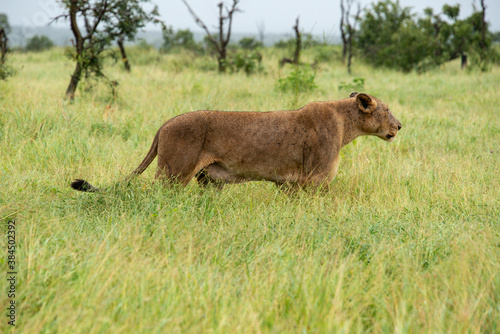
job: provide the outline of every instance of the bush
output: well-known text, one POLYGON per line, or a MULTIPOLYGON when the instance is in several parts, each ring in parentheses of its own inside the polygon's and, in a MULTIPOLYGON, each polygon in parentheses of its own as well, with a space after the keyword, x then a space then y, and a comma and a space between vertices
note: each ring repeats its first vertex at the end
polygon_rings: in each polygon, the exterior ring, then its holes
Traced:
POLYGON ((350 91, 351 92, 356 91, 360 92, 360 91, 364 90, 364 85, 365 79, 363 78, 354 78, 352 83, 341 82, 338 87, 339 91, 342 90, 350 91))
POLYGON ((152 45, 147 43, 145 40, 141 39, 136 46, 129 47, 127 51, 127 56, 131 62, 137 65, 148 65, 157 64, 160 60, 160 55, 157 49, 152 45))
POLYGON ((411 12, 411 7, 401 7, 399 1, 384 0, 372 4, 371 8, 365 10, 365 16, 361 19, 359 30, 356 34, 356 45, 367 62, 375 66, 392 68, 407 72, 413 71, 424 72, 441 65, 447 61, 457 58, 464 54, 474 54, 470 63, 472 67, 487 71, 496 56, 491 46, 492 40, 487 24, 483 21, 483 13, 474 9, 472 15, 462 20, 458 19, 460 9, 459 5, 454 6, 444 5, 441 13, 435 14, 431 8, 424 9, 424 16, 418 16, 411 12))
POLYGON ((411 33, 414 27, 413 15, 408 7, 402 8, 399 3, 386 0, 372 4, 371 8, 365 10, 365 14, 360 23, 360 27, 356 37, 356 45, 360 50, 366 61, 377 67, 385 67, 396 68, 405 71, 411 70, 413 63, 408 62, 404 57, 414 57, 415 49, 410 52, 405 48, 412 45, 413 41, 418 38, 415 36, 405 36, 405 33, 411 33), (400 31, 411 24, 412 29, 407 29, 403 32, 400 31), (400 44, 404 44, 404 48, 400 44))
POLYGON ((263 46, 263 44, 252 37, 246 37, 241 39, 240 39, 238 43, 239 43, 240 47, 247 50, 254 50, 258 48, 263 46))
POLYGON ((151 44, 150 44, 143 38, 139 38, 137 44, 137 48, 141 50, 142 51, 150 51, 154 49, 155 47, 151 44))
POLYGON ((38 52, 50 49, 54 46, 54 44, 50 39, 50 38, 44 35, 36 35, 28 39, 25 49, 25 51, 32 52, 38 52))
MULTIPOLYGON (((314 38, 314 36, 308 33, 301 33, 301 37, 302 49, 305 49, 317 46, 323 44, 314 38)), ((289 39, 284 40, 284 39, 280 40, 274 44, 274 47, 281 49, 290 48, 294 48, 296 44, 296 38, 294 37, 289 39)))
POLYGON ((338 48, 338 47, 330 45, 319 45, 321 46, 317 46, 314 50, 314 58, 315 62, 320 63, 325 63, 330 62, 336 60, 341 60, 341 52, 338 48))
POLYGON ((248 75, 252 74, 258 71, 262 71, 261 61, 263 56, 258 52, 254 51, 250 53, 245 53, 239 52, 235 55, 230 67, 233 72, 237 72, 242 70, 248 75))
POLYGON ((166 27, 163 31, 163 44, 161 47, 161 51, 167 53, 176 50, 184 49, 192 51, 199 53, 203 53, 203 48, 200 44, 195 41, 193 33, 188 29, 183 30, 181 29, 176 32, 175 33, 172 27, 166 27))
POLYGON ((9 77, 14 75, 15 73, 14 69, 9 65, 7 63, 3 63, 3 65, 0 61, 0 80, 5 80, 9 77))
POLYGON ((278 89, 283 92, 292 92, 296 94, 303 92, 311 91, 317 89, 317 86, 315 82, 315 73, 310 66, 295 66, 294 70, 285 78, 278 79, 278 89))

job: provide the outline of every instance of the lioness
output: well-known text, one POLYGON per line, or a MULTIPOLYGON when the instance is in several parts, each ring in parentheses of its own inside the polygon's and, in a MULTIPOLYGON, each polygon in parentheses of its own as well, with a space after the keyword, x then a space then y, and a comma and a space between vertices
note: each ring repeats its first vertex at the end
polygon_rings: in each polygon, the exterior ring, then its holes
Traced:
MULTIPOLYGON (((220 186, 227 183, 236 183, 255 180, 271 181, 279 185, 287 184, 294 186, 317 185, 332 180, 337 171, 340 149, 357 137, 363 135, 374 135, 391 142, 401 128, 401 124, 392 114, 387 105, 375 97, 362 93, 352 93, 349 98, 337 101, 313 102, 298 110, 261 112, 242 112, 198 111, 186 113, 173 118, 160 127, 146 156, 139 166, 133 171, 131 176, 142 173, 158 155, 157 178, 175 181, 185 185, 195 176, 201 185, 214 184, 220 186)), ((77 179, 71 184, 72 188, 81 191, 96 191, 97 189, 84 180, 77 179)))

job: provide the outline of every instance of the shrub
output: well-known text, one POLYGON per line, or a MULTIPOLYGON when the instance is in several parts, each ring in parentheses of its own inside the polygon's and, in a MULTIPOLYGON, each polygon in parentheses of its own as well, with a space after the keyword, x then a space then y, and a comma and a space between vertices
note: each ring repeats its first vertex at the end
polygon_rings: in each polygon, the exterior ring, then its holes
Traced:
POLYGON ((203 53, 203 48, 200 44, 196 42, 194 38, 194 34, 188 29, 183 30, 181 29, 176 32, 175 33, 172 27, 166 27, 163 31, 163 44, 161 47, 161 51, 167 53, 176 50, 184 49, 192 51, 199 53, 203 53))
POLYGON ((338 87, 339 91, 342 90, 351 91, 349 92, 355 91, 359 91, 357 92, 364 90, 364 85, 365 79, 363 78, 354 78, 352 82, 353 83, 347 83, 343 81, 340 83, 338 87))
POLYGON ((0 63, 0 80, 5 80, 9 77, 14 75, 15 73, 15 71, 9 64, 5 63, 0 63))
MULTIPOLYGON (((305 49, 317 46, 322 44, 317 40, 316 40, 314 36, 308 33, 301 33, 302 44, 302 48, 305 49)), ((296 43, 296 38, 294 37, 295 38, 284 39, 280 40, 274 44, 275 47, 280 49, 289 48, 294 48, 296 43)))
POLYGON ((144 38, 139 38, 137 42, 137 48, 141 50, 142 51, 149 51, 153 49, 154 49, 154 47, 153 45, 148 43, 144 38))
POLYGON ((316 73, 312 70, 310 66, 295 66, 294 70, 285 78, 279 78, 277 87, 280 91, 285 92, 292 92, 295 94, 314 90, 318 87, 315 82, 315 77, 316 73))
POLYGON ((262 55, 258 52, 254 51, 250 53, 237 52, 234 58, 233 62, 232 60, 231 69, 234 73, 242 70, 248 75, 252 74, 258 71, 262 71, 261 61, 262 55))
POLYGON ((471 58, 470 66, 486 71, 495 60, 495 53, 491 46, 491 34, 488 29, 488 24, 484 20, 484 12, 474 9, 472 15, 462 20, 458 19, 460 9, 459 5, 454 6, 444 5, 441 13, 435 14, 431 8, 424 9, 424 16, 418 16, 411 11, 411 7, 402 7, 397 0, 385 0, 372 3, 372 7, 365 10, 365 14, 360 22, 360 27, 356 34, 356 45, 367 62, 378 67, 394 68, 406 72, 415 71, 424 72, 466 54, 472 54, 476 57, 471 58))
POLYGON ((319 63, 323 63, 330 62, 336 60, 341 60, 341 56, 340 51, 336 46, 326 45, 320 45, 315 48, 314 51, 315 54, 314 57, 315 62, 319 63))
POLYGON ((44 35, 36 35, 28 39, 27 43, 25 47, 25 51, 34 52, 38 52, 50 49, 54 46, 54 44, 50 38, 44 35))
POLYGON ((254 50, 258 48, 263 46, 261 42, 257 41, 255 38, 251 37, 246 37, 241 39, 240 39, 238 43, 239 43, 240 47, 247 50, 254 50))

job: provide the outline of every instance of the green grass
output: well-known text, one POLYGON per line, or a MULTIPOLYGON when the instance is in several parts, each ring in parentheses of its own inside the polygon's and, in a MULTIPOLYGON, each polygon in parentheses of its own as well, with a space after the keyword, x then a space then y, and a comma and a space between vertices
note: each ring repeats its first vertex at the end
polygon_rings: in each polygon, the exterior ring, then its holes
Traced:
MULTIPOLYGON (((423 75, 377 70, 355 63, 352 77, 339 62, 321 63, 316 75, 317 90, 296 96, 278 91, 276 84, 291 71, 279 68, 277 51, 264 52, 265 73, 252 76, 242 74, 220 75, 211 69, 216 60, 179 55, 142 54, 137 50, 131 50, 132 74, 125 73, 117 64, 106 69, 110 77, 120 82, 117 99, 110 98, 104 84, 89 92, 79 91, 74 105, 63 99, 73 66, 58 48, 39 54, 10 54, 10 59, 18 74, 0 85, 0 217, 2 224, 0 265, 6 276, 7 239, 4 226, 10 218, 17 221, 17 333, 169 333, 173 332, 316 333, 334 332, 411 333, 494 333, 500 331, 500 172, 500 68, 494 67, 490 73, 461 72, 457 62, 423 75), (338 175, 327 192, 287 195, 265 182, 228 186, 222 191, 201 189, 194 181, 183 190, 152 184, 154 165, 129 185, 119 182, 135 168, 147 152, 158 126, 173 116, 196 109, 245 110, 276 110, 300 107, 310 101, 346 98, 350 91, 338 91, 339 82, 351 82, 354 77, 365 78, 365 91, 387 102, 404 127, 392 144, 373 137, 362 137, 343 149, 338 175), (82 194, 69 189, 69 182, 78 176, 108 190, 99 194, 82 194)), ((13 332, 6 319, 7 283, 3 278, 0 282, 1 332, 13 332)), ((303 56, 312 61, 313 53, 303 56)))

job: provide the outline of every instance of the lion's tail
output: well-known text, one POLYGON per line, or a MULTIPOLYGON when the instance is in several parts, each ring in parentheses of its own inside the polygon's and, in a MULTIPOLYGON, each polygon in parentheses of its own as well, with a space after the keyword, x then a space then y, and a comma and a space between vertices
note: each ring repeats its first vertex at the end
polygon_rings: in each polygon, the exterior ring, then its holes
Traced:
MULTIPOLYGON (((129 179, 136 175, 138 175, 145 171, 157 155, 158 149, 159 131, 158 131, 148 152, 146 156, 140 164, 131 174, 127 179, 129 179)), ((96 192, 100 190, 100 189, 93 186, 88 182, 84 180, 80 179, 75 179, 71 184, 72 188, 78 191, 87 192, 96 192)))
POLYGON ((71 187, 76 190, 78 191, 87 192, 97 192, 99 189, 91 185, 91 184, 84 180, 80 179, 76 179, 71 183, 71 187))
POLYGON ((158 143, 159 139, 160 129, 156 134, 153 141, 149 151, 148 152, 146 156, 137 168, 133 171, 129 177, 130 178, 136 175, 138 175, 144 172, 154 159, 157 155, 158 151, 158 143))

